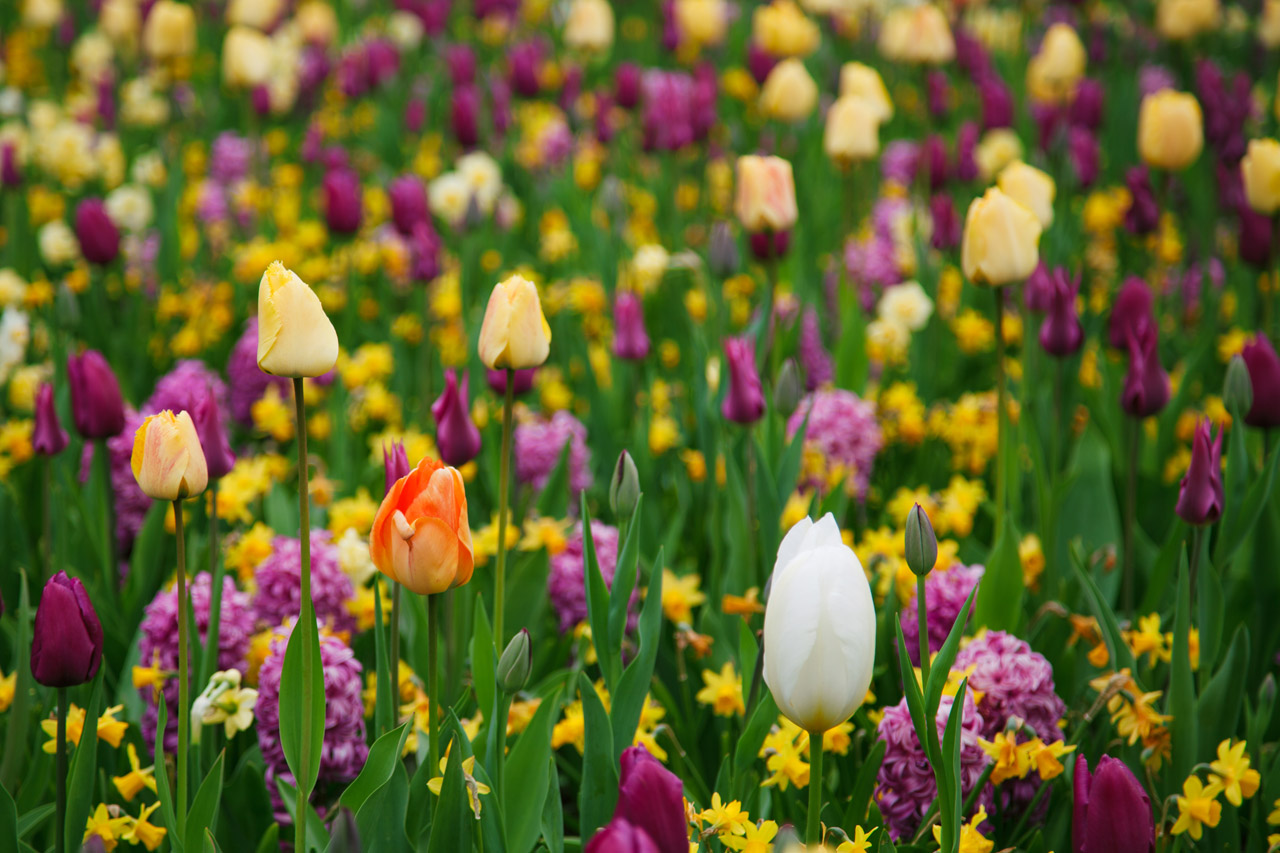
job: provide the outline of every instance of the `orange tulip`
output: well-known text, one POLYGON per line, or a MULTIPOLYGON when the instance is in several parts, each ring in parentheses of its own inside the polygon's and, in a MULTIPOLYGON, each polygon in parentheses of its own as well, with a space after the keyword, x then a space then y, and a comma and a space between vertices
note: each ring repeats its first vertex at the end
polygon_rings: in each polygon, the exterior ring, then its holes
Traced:
POLYGON ((370 536, 371 558, 382 573, 418 594, 435 594, 468 583, 474 566, 473 546, 468 521, 466 496, 461 475, 456 469, 429 458, 422 460, 414 470, 394 483, 378 510, 370 536))

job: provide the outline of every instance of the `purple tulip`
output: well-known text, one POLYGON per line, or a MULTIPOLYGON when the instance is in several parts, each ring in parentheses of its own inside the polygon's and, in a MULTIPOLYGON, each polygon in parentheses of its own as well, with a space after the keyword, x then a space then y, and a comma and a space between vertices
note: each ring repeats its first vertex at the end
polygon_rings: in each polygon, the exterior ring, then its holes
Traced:
POLYGON ((475 83, 476 67, 476 59, 475 54, 471 47, 465 44, 456 44, 448 47, 445 52, 445 58, 451 80, 454 87, 471 85, 475 83))
POLYGON ((450 111, 452 132, 460 145, 468 150, 477 144, 479 137, 479 114, 480 100, 478 91, 473 87, 456 87, 452 93, 450 111))
POLYGON ((1108 342, 1114 349, 1126 349, 1129 331, 1142 323, 1155 324, 1153 310, 1153 295, 1151 289, 1144 280, 1136 276, 1129 276, 1123 284, 1113 303, 1112 309, 1108 322, 1108 342))
POLYGON ((370 88, 378 88, 392 80, 399 71, 400 63, 400 55, 395 45, 389 39, 372 39, 368 44, 366 50, 366 68, 369 78, 370 88))
POLYGON ((1224 500, 1221 473, 1221 455, 1222 433, 1211 439, 1211 425, 1208 419, 1202 419, 1197 425, 1193 441, 1192 454, 1188 469, 1181 482, 1179 495, 1175 508, 1177 515, 1189 524, 1200 526, 1211 524, 1221 517, 1224 500))
POLYGON ((619 793, 615 816, 622 818, 651 839, 658 853, 688 853, 689 841, 683 801, 683 787, 680 779, 668 770, 642 746, 634 746, 626 749, 621 755, 619 793))
POLYGON ((101 625, 87 593, 79 579, 69 577, 65 571, 59 571, 45 585, 35 617, 30 660, 32 674, 37 682, 48 687, 68 687, 86 683, 94 678, 101 662, 103 635, 101 625))
POLYGON ((1135 328, 1130 326, 1127 339, 1130 358, 1129 367, 1121 397, 1122 409, 1133 417, 1144 418, 1155 414, 1162 410, 1169 401, 1170 391, 1169 378, 1159 362, 1157 332, 1153 322, 1140 321, 1135 328))
POLYGON ((73 355, 68 358, 67 367, 71 396, 73 420, 78 433, 85 439, 105 439, 119 434, 124 430, 125 420, 123 401, 117 380, 105 358, 98 351, 89 350, 78 356, 73 355))
POLYGON ((210 480, 220 479, 230 472, 237 459, 230 447, 225 427, 218 408, 216 398, 211 389, 206 387, 203 399, 200 399, 191 413, 199 440, 206 459, 208 476, 210 480))
POLYGON ((1092 186, 1097 180, 1100 169, 1100 146, 1094 132, 1083 127, 1071 127, 1068 132, 1068 154, 1080 185, 1085 188, 1092 186))
POLYGON ((75 229, 82 253, 87 260, 95 264, 104 265, 113 261, 119 255, 120 237, 118 229, 107 213, 104 202, 97 198, 88 198, 81 201, 77 207, 75 215, 75 229))
POLYGON ((953 33, 956 51, 956 65, 972 79, 980 79, 991 72, 992 68, 990 58, 986 48, 982 41, 962 26, 956 26, 953 33))
POLYGON ((322 183, 328 227, 333 233, 350 235, 358 231, 362 218, 362 190, 359 178, 351 169, 338 167, 330 169, 326 174, 322 183))
POLYGON ((1101 82, 1095 79, 1085 78, 1079 82, 1074 99, 1071 105, 1069 115, 1071 124, 1096 131, 1101 124, 1105 108, 1105 91, 1101 82))
POLYGON ((596 110, 594 124, 594 130, 597 141, 604 145, 611 142, 615 134, 613 115, 614 100, 612 95, 604 90, 598 90, 595 95, 596 110))
POLYGON ((403 122, 406 131, 413 134, 420 133, 425 123, 426 117, 426 107, 424 101, 420 98, 411 98, 405 106, 403 122))
POLYGON ((1080 276, 1070 278, 1065 269, 1058 268, 1051 278, 1048 309, 1039 331, 1039 340, 1042 347, 1051 357, 1064 358, 1077 352, 1083 343, 1084 332, 1076 311, 1076 299, 1080 283, 1080 276))
POLYGON ((598 830, 585 847, 584 853, 661 853, 660 849, 645 831, 634 826, 622 817, 614 817, 610 824, 598 830))
POLYGON ((495 76, 490 78, 489 85, 490 101, 492 113, 491 118, 495 133, 499 135, 505 135, 513 120, 511 106, 511 88, 504 79, 495 76))
POLYGON ((729 388, 722 404, 722 414, 726 419, 742 424, 752 424, 763 416, 765 405, 760 378, 755 363, 755 349, 752 341, 746 337, 730 338, 725 339, 724 345, 729 371, 729 388))
POLYGON ((759 85, 763 85, 769 74, 780 60, 752 41, 747 47, 747 67, 752 76, 759 85))
POLYGON ((69 442, 69 436, 60 424, 55 404, 52 385, 44 382, 37 391, 35 403, 35 419, 32 441, 34 452, 43 456, 53 456, 61 452, 69 442))
POLYGON ((644 319, 643 304, 637 295, 627 290, 617 294, 614 311, 614 354, 621 359, 638 361, 643 359, 648 355, 650 348, 650 340, 645 328, 644 319))
POLYGON ((21 186, 22 181, 22 174, 17 159, 16 142, 5 142, 0 148, 0 186, 11 187, 21 186))
POLYGON ((393 223, 400 234, 406 236, 411 234, 416 224, 429 220, 429 207, 425 188, 421 180, 414 174, 405 174, 394 179, 389 185, 388 192, 393 223))
POLYGON ((1053 276, 1042 259, 1027 280, 1024 289, 1024 303, 1028 310, 1035 312, 1044 313, 1050 309, 1053 289, 1053 276))
POLYGON ((410 465, 404 445, 402 441, 396 440, 389 445, 383 444, 385 492, 389 492, 394 484, 401 478, 408 475, 410 471, 410 465))
POLYGON ((927 137, 920 153, 920 164, 927 169, 931 191, 936 191, 945 185, 948 179, 948 167, 946 146, 941 136, 935 134, 927 137))
POLYGON ((749 238, 749 244, 755 257, 761 260, 769 261, 778 259, 786 255, 790 242, 790 230, 772 232, 766 231, 750 233, 749 238))
POLYGON ((1269 429, 1280 426, 1280 360, 1266 334, 1258 333, 1255 339, 1244 346, 1242 354, 1253 389, 1253 402, 1244 419, 1247 425, 1269 429))
POLYGON ((975 180, 979 175, 979 170, 974 156, 980 136, 980 130, 975 122, 965 122, 959 128, 956 139, 955 176, 958 180, 969 182, 975 180))
POLYGON ((1014 100, 1009 88, 997 74, 993 72, 984 76, 979 82, 979 94, 981 102, 982 124, 984 130, 1008 127, 1012 126, 1014 115, 1014 100))
POLYGON ((1242 260, 1260 270, 1270 270, 1273 260, 1274 223, 1271 217, 1256 212, 1246 203, 1240 203, 1236 208, 1239 221, 1239 255, 1242 260))
MULTIPOLYGON (((533 387, 537 368, 528 368, 511 371, 513 395, 519 396, 529 392, 533 387)), ((500 397, 505 396, 508 371, 499 369, 486 371, 486 381, 491 390, 500 397)))
POLYGON ((1124 762, 1104 755, 1098 762, 1096 773, 1090 774, 1086 757, 1082 754, 1077 757, 1074 775, 1072 846, 1074 853, 1150 853, 1154 847, 1154 828, 1149 797, 1136 777, 1124 762))
POLYGON ((519 95, 526 98, 536 96, 540 90, 539 72, 542 61, 542 50, 536 42, 526 42, 514 46, 508 51, 509 76, 512 89, 519 95))
POLYGON ((955 207, 952 197, 946 192, 934 194, 930 203, 931 215, 933 226, 931 240, 933 248, 945 252, 953 249, 960 244, 962 236, 962 224, 955 207))
POLYGON ((445 387, 441 395, 432 405, 431 411, 437 425, 437 444, 441 459, 450 466, 459 467, 476 458, 481 450, 481 436, 479 430, 471 418, 469 410, 468 377, 464 371, 460 385, 454 369, 445 370, 445 387))
POLYGON ((265 117, 269 115, 271 110, 270 90, 266 84, 255 85, 250 92, 250 101, 255 114, 260 117, 265 117))
POLYGON ((410 259, 410 277, 417 282, 426 283, 435 279, 440 273, 440 262, 439 258, 443 243, 428 219, 415 224, 409 237, 410 259))
POLYGON ((641 69, 637 64, 630 62, 624 62, 619 64, 616 70, 614 79, 615 97, 617 105, 629 110, 633 108, 639 103, 641 91, 641 69))
POLYGON ((945 119, 949 111, 949 85, 948 78, 945 72, 935 70, 929 72, 926 81, 928 101, 930 112, 935 119, 945 119))
POLYGON ((1150 182, 1148 170, 1144 165, 1128 170, 1125 181, 1131 196, 1131 204, 1125 215, 1125 226, 1132 233, 1136 235, 1150 234, 1158 226, 1160 211, 1150 182))

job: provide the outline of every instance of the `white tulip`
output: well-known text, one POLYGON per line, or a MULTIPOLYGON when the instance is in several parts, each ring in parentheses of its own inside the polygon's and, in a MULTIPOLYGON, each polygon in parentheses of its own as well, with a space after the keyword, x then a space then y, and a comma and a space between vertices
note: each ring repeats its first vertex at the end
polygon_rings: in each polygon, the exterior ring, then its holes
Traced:
POLYGON ((764 623, 764 679, 782 713, 805 730, 819 734, 847 720, 863 701, 870 686, 875 655, 876 619, 870 587, 859 559, 843 541, 834 517, 829 513, 816 523, 806 517, 791 528, 781 543, 774 569, 764 623))

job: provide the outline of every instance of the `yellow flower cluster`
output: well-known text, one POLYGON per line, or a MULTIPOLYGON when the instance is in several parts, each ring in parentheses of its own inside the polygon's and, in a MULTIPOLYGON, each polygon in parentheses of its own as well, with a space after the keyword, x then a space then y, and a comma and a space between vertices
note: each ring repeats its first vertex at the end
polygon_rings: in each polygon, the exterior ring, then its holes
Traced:
POLYGON ((1060 740, 1047 744, 1038 737, 1019 743, 1014 732, 998 732, 992 741, 979 740, 981 748, 992 759, 994 767, 990 778, 992 783, 998 785, 1009 779, 1024 779, 1034 770, 1042 781, 1048 781, 1063 773, 1062 757, 1077 749, 1074 745, 1069 746, 1060 740))
MULTIPOLYGON (((762 782, 762 787, 777 787, 784 792, 790 786, 804 788, 809 784, 810 766, 807 760, 809 753, 809 734, 784 716, 779 715, 777 722, 766 736, 758 756, 765 759, 766 767, 770 775, 762 782)), ((823 751, 846 756, 851 743, 852 722, 845 722, 823 733, 823 751)))
POLYGON ((1156 702, 1163 696, 1162 691, 1142 692, 1126 668, 1116 673, 1110 673, 1091 680, 1090 685, 1096 692, 1107 697, 1106 706, 1118 735, 1130 745, 1141 742, 1143 746, 1143 761, 1153 770, 1158 770, 1171 750, 1170 732, 1166 724, 1173 718, 1156 710, 1156 702))
MULTIPOLYGON (((1234 742, 1229 739, 1221 742, 1217 748, 1217 758, 1208 765, 1208 785, 1195 772, 1184 780, 1182 792, 1176 799, 1179 815, 1170 832, 1174 835, 1189 834, 1193 840, 1201 840, 1204 826, 1216 827, 1221 819, 1222 805, 1217 799, 1220 793, 1232 806, 1239 807, 1243 801, 1257 793, 1261 780, 1259 772, 1251 767, 1245 741, 1234 742)), ((1269 821, 1277 816, 1273 813, 1269 821)))
MULTIPOLYGON (((983 473, 997 449, 997 411, 996 392, 990 392, 965 394, 953 403, 947 402, 936 405, 930 410, 928 422, 929 434, 944 441, 951 450, 953 468, 977 477, 983 473)), ((1009 413, 1010 420, 1017 421, 1018 409, 1016 401, 1009 401, 1009 413)))
MULTIPOLYGON (((667 711, 651 696, 647 696, 632 743, 638 746, 644 746, 649 753, 664 763, 669 755, 657 742, 656 733, 667 711)), ((582 700, 578 699, 565 707, 562 719, 554 725, 552 736, 552 749, 572 744, 581 755, 585 748, 585 724, 582 700)), ((610 709, 610 696, 602 681, 597 681, 594 686, 597 695, 606 711, 610 709)))

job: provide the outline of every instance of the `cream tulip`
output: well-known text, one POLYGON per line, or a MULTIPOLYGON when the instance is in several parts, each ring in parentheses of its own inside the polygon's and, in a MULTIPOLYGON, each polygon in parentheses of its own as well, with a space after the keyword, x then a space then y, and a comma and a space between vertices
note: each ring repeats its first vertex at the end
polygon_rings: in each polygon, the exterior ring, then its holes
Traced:
POLYGON ((762 88, 759 101, 761 110, 765 116, 786 122, 795 123, 803 121, 813 112, 818 100, 818 87, 800 59, 794 57, 783 60, 771 70, 762 88))
POLYGON ((875 103, 863 97, 846 95, 836 100, 828 110, 824 135, 824 149, 827 156, 840 165, 846 165, 855 161, 869 160, 879 153, 879 109, 875 103))
POLYGON ((548 358, 551 331, 543 314, 537 289, 533 283, 517 274, 495 286, 488 303, 479 336, 478 348, 480 360, 490 369, 525 369, 540 366, 548 358))
POLYGON ((839 82, 839 97, 859 96, 873 105, 878 115, 878 120, 882 123, 889 121, 894 113, 892 102, 886 87, 878 72, 872 67, 859 62, 849 62, 842 65, 839 82))
POLYGON ((274 48, 271 38, 258 30, 244 26, 235 26, 228 30, 223 43, 222 62, 222 75, 224 84, 231 88, 250 88, 267 83, 271 75, 274 62, 274 48))
POLYGON ((1191 165, 1198 157, 1203 147, 1203 115, 1198 100, 1190 93, 1164 89, 1144 97, 1139 108, 1138 129, 1138 147, 1140 156, 1150 167, 1172 171, 1179 171, 1191 165))
POLYGON ((147 15, 143 31, 143 45, 146 53, 154 60, 167 60, 191 55, 196 50, 196 21, 194 11, 191 6, 174 0, 158 0, 147 15))
POLYGON ((564 39, 566 44, 573 49, 589 53, 606 53, 612 45, 614 37, 614 12, 608 0, 575 0, 570 8, 564 31, 564 39))
POLYGON ((1033 272, 1038 261, 1038 241, 1042 229, 1035 214, 994 186, 970 204, 966 218, 962 243, 962 265, 965 276, 974 283, 999 286, 1024 280, 1033 272))
POLYGON ((207 462, 193 421, 188 411, 181 411, 176 415, 169 409, 146 418, 136 432, 131 458, 131 468, 140 489, 152 499, 172 501, 197 495, 205 490, 208 480, 207 462))
POLYGON ((1033 213, 1039 221, 1042 228, 1048 228, 1054 221, 1054 201, 1056 193, 1056 186, 1051 176, 1021 161, 1015 161, 1007 166, 998 174, 997 185, 1003 192, 1021 204, 1033 213))
POLYGON ((876 615, 868 579, 855 553, 844 543, 834 517, 829 513, 816 523, 806 517, 789 530, 778 549, 764 621, 763 676, 782 714, 809 733, 820 734, 846 721, 865 699, 871 680, 875 657, 876 615))
POLYGON ((257 361, 260 369, 269 374, 292 377, 318 377, 333 369, 339 353, 337 334, 319 299, 307 284, 279 261, 273 261, 260 280, 258 303, 258 344, 257 361))
POLYGON ((737 183, 734 210, 741 224, 748 232, 783 231, 792 228, 798 217, 794 181, 791 164, 787 160, 774 156, 744 155, 737 159, 737 183))

